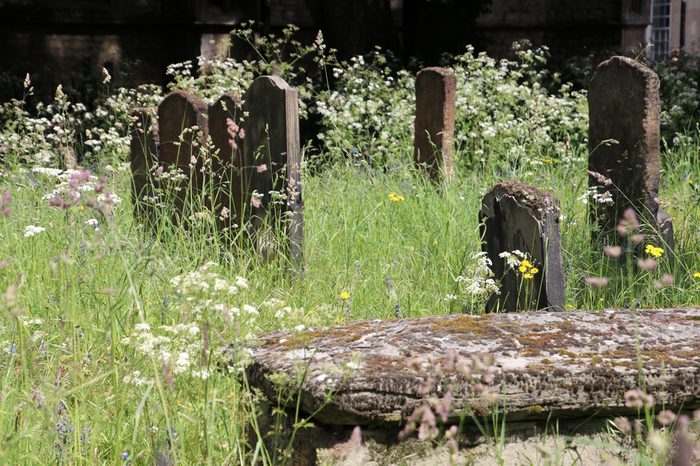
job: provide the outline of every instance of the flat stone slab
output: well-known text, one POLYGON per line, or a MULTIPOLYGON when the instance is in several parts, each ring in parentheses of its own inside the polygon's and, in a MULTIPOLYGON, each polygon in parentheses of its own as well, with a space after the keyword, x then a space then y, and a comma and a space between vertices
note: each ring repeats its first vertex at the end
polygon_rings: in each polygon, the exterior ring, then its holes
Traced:
MULTIPOLYGON (((358 322, 340 327, 313 329, 298 333, 278 332, 261 336, 252 351, 248 374, 250 385, 261 388, 271 400, 277 400, 280 393, 301 395, 301 408, 306 413, 315 413, 312 420, 329 425, 357 425, 366 426, 402 423, 428 396, 441 397, 452 391, 452 414, 470 410, 478 414, 488 414, 492 408, 474 386, 485 381, 456 370, 446 370, 453 365, 455 354, 465 361, 484 353, 493 357, 490 385, 499 396, 498 404, 507 406, 507 421, 546 419, 551 414, 558 418, 574 418, 592 415, 636 414, 638 410, 626 406, 624 392, 640 387, 653 396, 658 407, 691 409, 700 406, 700 307, 668 309, 509 313, 358 322)), ((296 395, 289 402, 296 403, 296 395)))

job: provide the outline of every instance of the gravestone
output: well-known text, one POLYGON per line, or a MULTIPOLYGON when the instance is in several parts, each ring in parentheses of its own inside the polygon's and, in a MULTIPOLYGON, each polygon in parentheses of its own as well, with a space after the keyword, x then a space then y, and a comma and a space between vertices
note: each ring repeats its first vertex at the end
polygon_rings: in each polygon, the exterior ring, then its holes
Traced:
POLYGON ((171 172, 179 169, 186 178, 177 184, 177 190, 174 194, 175 209, 174 222, 178 223, 188 199, 197 198, 204 183, 204 176, 202 169, 205 164, 205 155, 202 149, 206 142, 208 134, 208 124, 207 120, 208 110, 206 103, 194 94, 184 91, 177 91, 167 95, 158 107, 159 136, 158 155, 159 166, 163 166, 166 172, 171 172))
POLYGON ((243 140, 243 182, 245 196, 243 220, 250 219, 259 247, 264 254, 270 253, 269 249, 284 249, 293 265, 300 266, 302 262, 303 220, 302 188, 300 179, 301 159, 299 135, 298 92, 278 76, 261 76, 254 81, 245 94, 243 107, 245 118, 243 125, 245 132, 243 140), (286 230, 286 244, 278 244, 275 233, 279 227, 286 230))
POLYGON ((456 77, 452 71, 444 68, 433 67, 422 69, 416 76, 415 90, 416 94, 416 107, 414 137, 414 159, 416 164, 426 169, 431 179, 436 180, 443 176, 446 178, 451 176, 453 171, 452 152, 455 119, 456 77))
POLYGON ((240 219, 243 213, 244 194, 242 180, 243 161, 242 156, 242 142, 246 134, 240 132, 242 116, 241 101, 239 97, 226 93, 209 107, 209 133, 213 147, 219 153, 212 155, 212 166, 214 197, 213 201, 214 211, 219 219, 221 228, 230 228, 234 225, 240 225, 240 219), (228 210, 222 215, 223 208, 228 210))
POLYGON ((479 215, 483 250, 491 261, 495 279, 500 281, 500 295, 492 294, 486 305, 487 312, 541 309, 564 310, 565 286, 559 224, 560 212, 558 200, 548 193, 516 181, 507 181, 498 184, 484 197, 479 215), (512 255, 511 266, 503 253, 512 255), (517 251, 524 255, 519 257, 517 251))
POLYGON ((631 207, 647 224, 658 228, 666 245, 673 246, 673 234, 671 221, 667 213, 659 207, 660 149, 660 115, 659 76, 646 66, 629 58, 616 56, 599 64, 590 85, 588 94, 589 114, 589 187, 597 190, 598 194, 609 193, 613 202, 591 204, 591 219, 607 242, 616 242, 615 228, 624 211, 631 207))
MULTIPOLYGON (((692 410, 700 407, 700 307, 662 309, 611 309, 599 311, 505 313, 362 321, 329 328, 308 329, 301 332, 277 332, 260 336, 250 350, 251 364, 246 368, 250 386, 261 390, 270 402, 272 409, 289 408, 291 421, 311 418, 314 429, 289 430, 304 437, 297 443, 309 462, 296 464, 314 464, 317 448, 329 448, 349 438, 351 431, 360 426, 364 440, 396 447, 395 454, 406 448, 396 442, 398 432, 421 407, 432 406, 434 418, 445 416, 444 425, 458 424, 463 434, 479 430, 473 420, 493 419, 494 412, 505 424, 505 434, 537 431, 541 441, 555 424, 563 435, 589 428, 603 432, 611 427, 604 417, 639 415, 637 388, 642 388, 656 400, 651 410, 692 410)), ((421 463, 426 464, 449 464, 450 460, 421 463)))
POLYGON ((134 109, 130 114, 132 124, 130 146, 130 161, 132 177, 132 200, 136 217, 148 221, 154 226, 155 222, 153 204, 154 188, 154 181, 152 177, 152 170, 154 166, 154 162, 157 158, 158 128, 155 119, 155 112, 151 109, 140 107, 134 109))

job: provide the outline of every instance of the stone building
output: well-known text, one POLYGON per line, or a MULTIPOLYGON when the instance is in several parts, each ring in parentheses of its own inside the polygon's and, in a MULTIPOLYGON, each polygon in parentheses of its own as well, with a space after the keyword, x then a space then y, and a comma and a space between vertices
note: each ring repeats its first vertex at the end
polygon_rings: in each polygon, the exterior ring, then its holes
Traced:
POLYGON ((651 23, 647 33, 647 40, 654 45, 650 52, 653 59, 665 59, 675 50, 680 49, 694 55, 700 55, 700 0, 652 0, 651 23))
POLYGON ((642 49, 649 40, 657 45, 651 50, 655 58, 667 57, 672 49, 680 47, 700 54, 700 0, 492 0, 486 12, 478 14, 464 5, 479 4, 478 0, 454 0, 447 3, 431 0, 272 0, 0 0, 0 101, 21 95, 21 82, 26 72, 31 74, 37 90, 54 88, 60 79, 65 88, 78 87, 89 81, 98 84, 103 65, 113 74, 115 85, 132 85, 138 82, 164 82, 167 64, 228 52, 220 43, 235 26, 250 18, 262 24, 262 31, 275 30, 289 23, 298 24, 309 41, 322 28, 329 45, 339 48, 344 56, 371 50, 374 43, 400 50, 404 57, 418 56, 427 62, 435 62, 443 51, 461 52, 469 41, 494 56, 508 56, 513 41, 526 38, 534 45, 548 44, 555 60, 602 50, 633 53, 642 49))

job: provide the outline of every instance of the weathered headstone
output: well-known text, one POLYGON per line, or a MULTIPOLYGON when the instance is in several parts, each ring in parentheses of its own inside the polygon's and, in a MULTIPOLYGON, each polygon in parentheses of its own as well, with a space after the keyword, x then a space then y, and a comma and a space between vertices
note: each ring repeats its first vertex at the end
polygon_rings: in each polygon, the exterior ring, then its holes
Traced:
POLYGON ((275 236, 275 229, 279 227, 286 228, 286 245, 276 244, 271 248, 284 247, 291 261, 296 267, 302 264, 303 220, 303 210, 300 173, 301 165, 301 156, 299 136, 298 92, 278 76, 261 76, 254 81, 245 94, 243 107, 245 118, 243 125, 246 134, 243 140, 243 186, 247 197, 244 203, 245 213, 244 218, 250 218, 254 230, 259 233, 261 227, 266 226, 266 233, 257 237, 259 243, 264 235, 270 242, 269 233, 275 236))
POLYGON ((455 356, 467 360, 474 356, 488 355, 493 369, 490 387, 505 401, 500 407, 508 411, 508 420, 546 419, 550 413, 563 417, 582 418, 590 414, 637 414, 636 408, 626 406, 625 391, 640 387, 640 361, 643 361, 644 382, 648 391, 656 396, 658 405, 700 407, 700 306, 687 308, 558 312, 547 311, 474 315, 436 316, 422 318, 360 321, 337 327, 310 329, 300 333, 278 332, 260 336, 252 350, 248 374, 251 385, 259 387, 274 401, 280 393, 267 376, 278 373, 290 375, 287 380, 302 397, 300 408, 307 413, 317 413, 313 420, 331 425, 375 425, 383 423, 400 423, 427 397, 443 395, 452 389, 455 403, 451 412, 457 418, 469 405, 474 411, 489 415, 491 410, 483 405, 472 383, 484 382, 472 365, 472 372, 448 371, 448 364, 455 365, 455 356), (300 369, 305 375, 300 388, 297 376, 300 369), (425 380, 432 376, 436 383, 426 387, 425 380))
POLYGON ((153 217, 152 199, 154 195, 154 181, 151 175, 154 163, 157 158, 158 132, 155 116, 155 112, 151 109, 140 107, 135 109, 130 113, 131 121, 130 162, 132 177, 132 200, 134 207, 134 212, 137 218, 147 219, 152 223, 156 221, 153 217))
POLYGON ((208 124, 207 120, 208 110, 206 103, 194 94, 184 91, 177 91, 168 95, 161 103, 158 108, 159 134, 159 152, 158 157, 159 165, 169 172, 179 169, 185 177, 178 185, 175 195, 176 222, 188 200, 199 196, 199 192, 204 183, 204 176, 203 171, 205 154, 202 150, 208 135, 208 124))
POLYGON ((455 120, 456 78, 451 70, 437 67, 423 68, 416 76, 415 90, 416 94, 416 106, 414 140, 414 159, 417 165, 425 167, 431 179, 438 179, 443 176, 448 177, 452 175, 453 166, 452 161, 452 150, 455 120))
MULTIPOLYGON (((313 415, 314 430, 308 432, 301 444, 312 461, 317 447, 327 448, 348 438, 355 426, 361 426, 363 439, 395 444, 398 430, 421 407, 432 406, 435 418, 447 417, 446 424, 457 423, 467 431, 476 428, 471 416, 490 418, 496 412, 506 423, 506 433, 524 429, 546 432, 553 424, 563 427, 568 420, 575 431, 595 417, 638 416, 640 402, 649 403, 638 388, 655 398, 654 410, 692 410, 700 407, 700 307, 665 309, 612 309, 597 311, 511 313, 362 321, 338 327, 311 329, 300 332, 279 332, 260 336, 251 350, 251 364, 246 368, 250 385, 263 391, 275 409, 282 393, 294 393, 282 402, 302 417, 313 415)), ((594 422, 591 428, 606 430, 608 422, 594 422)), ((433 462, 424 464, 443 464, 451 461, 433 462)), ((297 423, 300 417, 289 415, 297 423)))
POLYGON ((673 245, 671 220, 659 206, 660 134, 660 117, 659 76, 646 66, 629 58, 616 56, 599 64, 589 87, 588 100, 589 112, 589 186, 600 194, 609 193, 613 202, 591 205, 591 219, 599 228, 603 238, 609 242, 615 241, 615 227, 625 210, 632 207, 646 223, 659 228, 663 240, 669 245, 673 245))
POLYGON ((209 133, 213 147, 218 152, 212 156, 213 194, 213 205, 214 211, 220 220, 221 228, 229 228, 236 224, 240 226, 240 219, 244 211, 244 195, 242 179, 243 162, 242 155, 242 142, 245 137, 245 132, 241 133, 241 127, 242 111, 240 97, 226 93, 209 107, 209 133))
POLYGON ((500 294, 491 296, 486 306, 488 311, 512 312, 518 310, 548 309, 553 310, 564 310, 565 282, 562 258, 559 222, 560 216, 559 201, 550 194, 516 181, 507 181, 498 184, 484 197, 479 215, 481 225, 481 235, 484 241, 482 247, 491 261, 495 279, 501 282, 500 294), (508 261, 506 254, 510 254, 512 263, 508 261))

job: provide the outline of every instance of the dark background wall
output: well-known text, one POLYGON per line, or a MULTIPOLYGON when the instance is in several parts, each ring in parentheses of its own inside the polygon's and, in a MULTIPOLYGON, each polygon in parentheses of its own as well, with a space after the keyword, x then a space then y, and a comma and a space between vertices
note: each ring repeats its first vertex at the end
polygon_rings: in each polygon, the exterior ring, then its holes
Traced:
POLYGON ((513 40, 529 39, 533 45, 548 44, 555 60, 603 49, 631 50, 643 43, 645 29, 649 21, 650 0, 278 0, 0 0, 0 102, 21 95, 23 75, 30 73, 38 94, 51 92, 59 82, 67 89, 87 90, 101 81, 100 69, 105 66, 113 76, 115 85, 133 85, 143 82, 164 83, 166 65, 190 59, 207 50, 209 40, 225 34, 243 21, 250 19, 258 21, 261 33, 278 29, 291 22, 301 26, 301 35, 312 38, 321 28, 329 45, 338 49, 341 57, 367 52, 377 45, 392 49, 406 59, 415 56, 427 63, 435 63, 443 52, 460 53, 469 42, 497 57, 509 56, 513 40))

